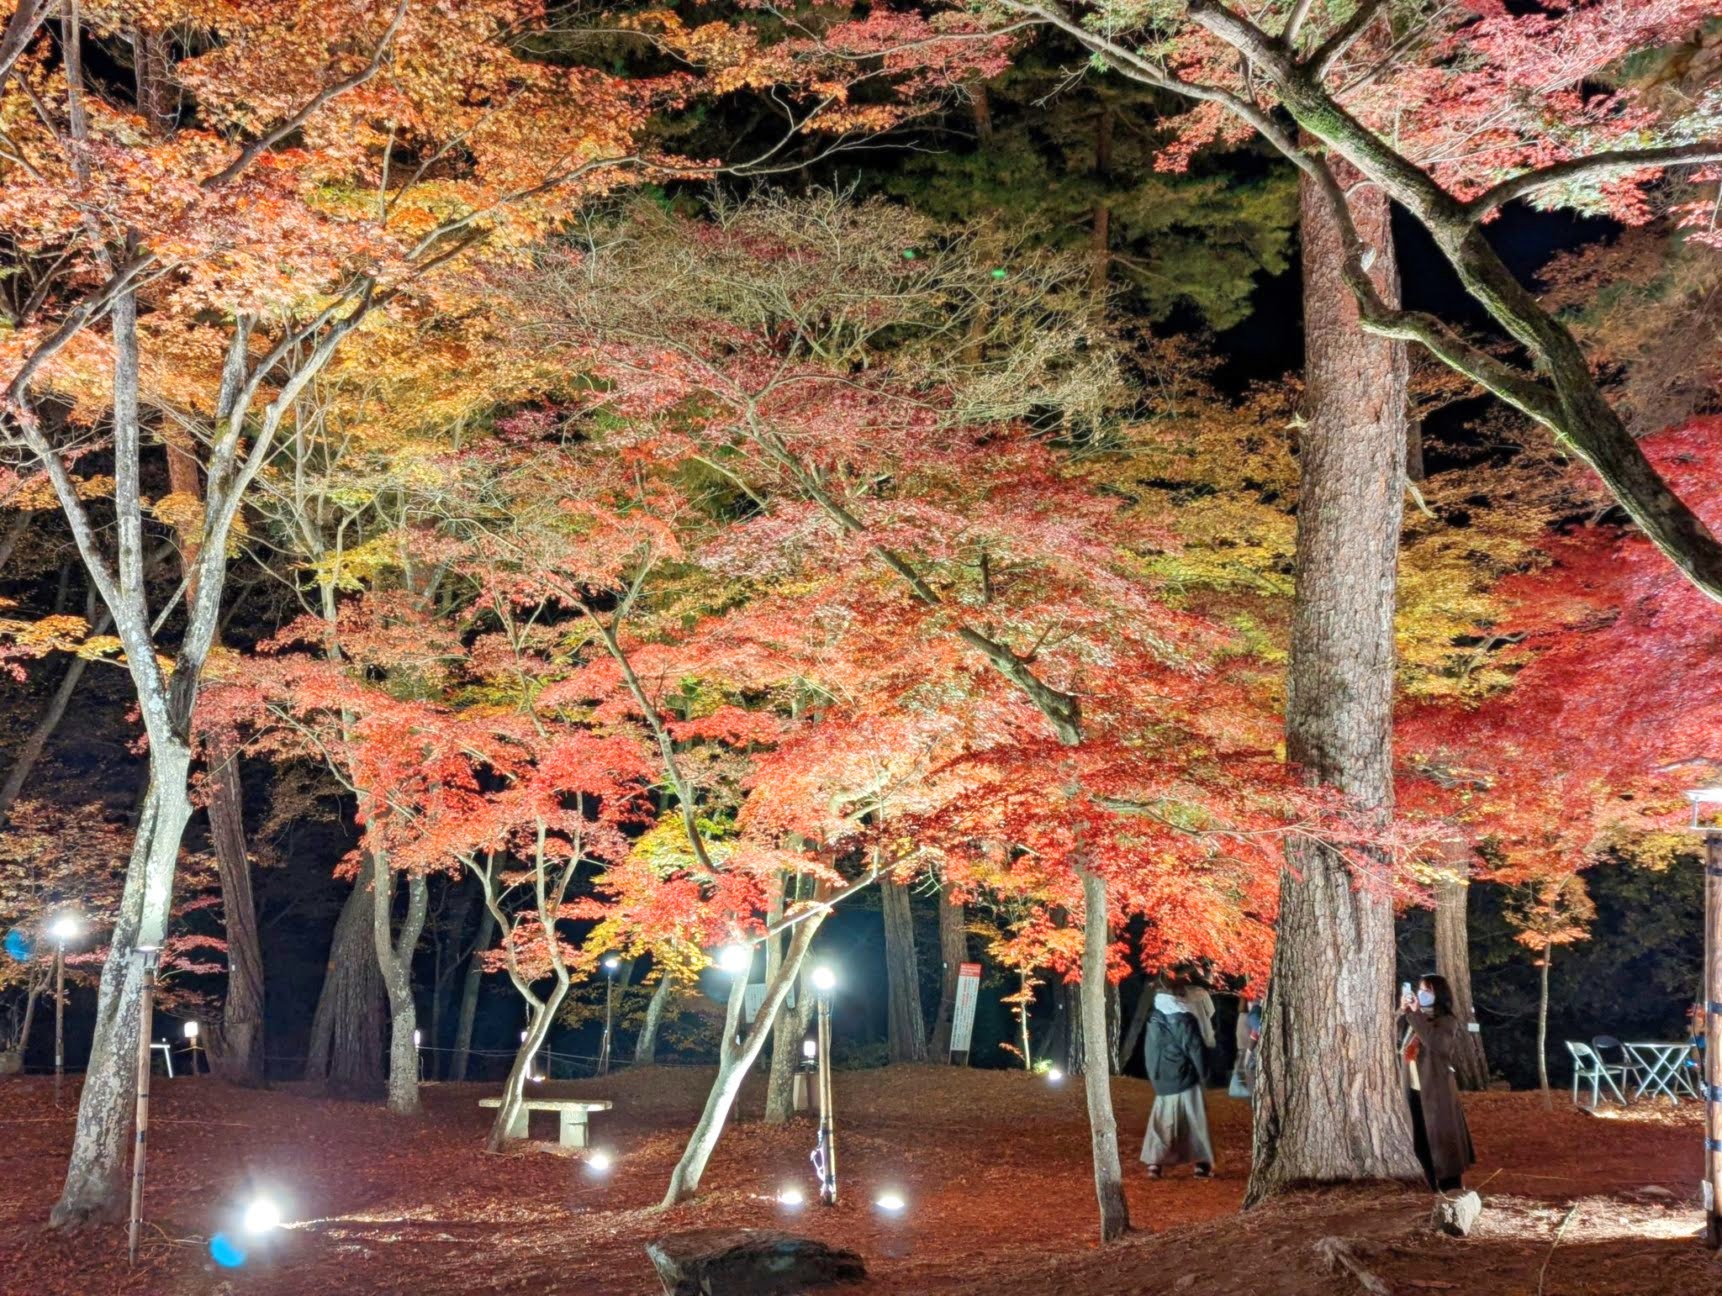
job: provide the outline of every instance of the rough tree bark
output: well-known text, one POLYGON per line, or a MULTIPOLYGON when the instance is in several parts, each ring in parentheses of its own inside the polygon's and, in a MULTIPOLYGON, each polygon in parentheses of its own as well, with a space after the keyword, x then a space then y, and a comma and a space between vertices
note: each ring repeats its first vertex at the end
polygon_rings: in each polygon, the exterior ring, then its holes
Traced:
POLYGON ((259 1086, 266 1084, 264 1033, 264 971, 243 818, 243 794, 238 753, 216 744, 209 752, 210 776, 213 781, 207 812, 222 897, 228 968, 226 993, 219 1028, 211 1032, 208 1055, 213 1073, 221 1078, 240 1085, 259 1086))
MULTIPOLYGON (((1326 197, 1306 177, 1300 192, 1306 340, 1306 423, 1301 433, 1296 577, 1286 720, 1288 757, 1310 782, 1335 788, 1383 824, 1391 812, 1395 593, 1404 486, 1407 364, 1403 344, 1364 333, 1344 277, 1344 247, 1326 197)), ((1255 1118, 1255 1156, 1246 1200, 1251 1204, 1298 1184, 1364 1179, 1415 1179, 1418 1174, 1393 1048, 1395 946, 1391 902, 1384 889, 1360 882, 1339 852, 1301 837, 1288 843, 1280 885, 1280 919, 1264 1022, 1255 1118)), ((1363 188, 1351 199, 1353 221, 1375 254, 1371 273, 1379 293, 1396 302, 1398 294, 1387 199, 1377 189, 1363 188)))
POLYGON ((797 982, 795 1005, 782 1010, 773 1032, 771 1061, 767 1081, 764 1122, 773 1125, 785 1124, 794 1117, 794 1077, 802 1059, 802 1042, 806 1037, 815 1009, 814 995, 809 980, 808 969, 804 966, 797 982))
POLYGON ((962 902, 953 899, 948 888, 940 892, 938 913, 939 935, 942 966, 941 991, 930 1039, 928 1052, 931 1060, 941 1063, 951 1062, 952 1023, 961 964, 968 960, 968 949, 965 908, 962 902))
POLYGON ((667 971, 662 972, 646 1007, 641 1028, 635 1044, 634 1061, 636 1065, 654 1065, 658 1033, 664 1009, 672 992, 672 980, 667 971))
POLYGON ((1469 962, 1468 902, 1470 879, 1470 848, 1463 845, 1448 851, 1434 886, 1435 900, 1434 923, 1436 972, 1447 980, 1453 994, 1455 1013, 1464 1027, 1453 1062, 1457 1081, 1461 1089, 1479 1091, 1488 1088, 1489 1074, 1481 1033, 1470 1028, 1476 1025, 1469 962))
POLYGON ((883 878, 880 885, 887 981, 887 1018, 888 1054, 891 1062, 925 1062, 927 1058, 926 1037, 920 997, 920 988, 912 909, 908 886, 883 878))
POLYGON ((456 1083, 465 1081, 470 1060, 472 1035, 478 998, 484 973, 483 955, 490 947, 496 928, 495 919, 487 906, 481 906, 478 930, 465 974, 457 1019, 456 1034, 447 1077, 456 1083))
POLYGON ((1079 866, 1085 902, 1083 969, 1080 997, 1085 1089, 1090 1118, 1092 1157, 1100 1217, 1101 1241, 1111 1241, 1129 1230, 1130 1222, 1124 1193, 1117 1130, 1110 1097, 1109 1033, 1107 1023, 1107 972, 1109 943, 1108 889, 1103 878, 1079 866))
POLYGON ((337 920, 324 980, 314 1015, 304 1078, 314 1092, 367 1100, 375 1099, 385 1092, 382 1056, 384 989, 372 929, 373 894, 367 877, 357 878, 337 920))
POLYGON ((409 872, 407 905, 398 936, 392 932, 394 873, 381 852, 371 855, 371 877, 375 899, 371 913, 375 952, 388 1002, 391 1032, 387 1086, 387 1107, 398 1115, 417 1115, 420 1111, 416 1009, 412 984, 412 962, 424 925, 428 904, 428 887, 423 873, 409 872))
POLYGON ((667 1208, 694 1196, 740 1089, 786 999, 789 986, 798 977, 814 935, 823 920, 825 909, 811 913, 797 924, 776 976, 767 984, 761 1007, 746 1035, 737 1043, 743 1016, 746 977, 738 976, 733 979, 720 1049, 718 1073, 693 1133, 671 1176, 661 1207, 667 1208))

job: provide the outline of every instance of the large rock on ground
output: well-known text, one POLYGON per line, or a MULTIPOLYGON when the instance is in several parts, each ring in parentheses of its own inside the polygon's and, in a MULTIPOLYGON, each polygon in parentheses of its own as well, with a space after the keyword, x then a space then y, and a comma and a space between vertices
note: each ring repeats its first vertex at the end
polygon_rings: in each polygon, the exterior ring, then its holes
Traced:
POLYGON ((814 1240, 772 1230, 746 1229, 703 1229, 672 1234, 648 1244, 645 1249, 670 1296, 784 1296, 824 1284, 858 1281, 866 1276, 861 1256, 814 1240))
POLYGON ((1442 1232, 1454 1237, 1465 1237, 1469 1235, 1479 1218, 1482 1207, 1479 1195, 1474 1191, 1468 1191, 1456 1197, 1437 1200, 1432 1215, 1431 1223, 1442 1232))

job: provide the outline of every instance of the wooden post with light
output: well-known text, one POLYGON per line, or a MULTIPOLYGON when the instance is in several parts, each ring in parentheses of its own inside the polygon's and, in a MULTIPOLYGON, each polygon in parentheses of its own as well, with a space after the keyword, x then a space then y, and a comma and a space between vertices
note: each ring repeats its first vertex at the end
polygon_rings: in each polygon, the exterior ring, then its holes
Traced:
POLYGON ((1722 787, 1709 787, 1686 793, 1692 804, 1692 829, 1704 834, 1704 955, 1701 1011, 1702 1092, 1704 1103, 1704 1176, 1702 1195, 1705 1218, 1705 1244, 1712 1250, 1722 1250, 1722 818, 1722 787))

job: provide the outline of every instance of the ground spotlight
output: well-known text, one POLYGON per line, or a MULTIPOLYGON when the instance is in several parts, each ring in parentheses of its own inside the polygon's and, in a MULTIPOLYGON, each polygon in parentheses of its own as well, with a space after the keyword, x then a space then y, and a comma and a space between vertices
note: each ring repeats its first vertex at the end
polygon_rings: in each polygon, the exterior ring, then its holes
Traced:
POLYGON ((606 1151, 600 1149, 591 1151, 584 1159, 586 1168, 591 1172, 597 1174, 603 1174, 612 1169, 614 1162, 612 1155, 606 1151))
POLYGON ((789 1186, 780 1190, 776 1197, 777 1204, 791 1208, 800 1208, 805 1202, 805 1197, 803 1192, 799 1187, 789 1186))
POLYGON ((1059 1083, 1064 1079, 1064 1074, 1062 1070, 1056 1067, 1052 1067, 1047 1070, 1046 1077, 1049 1082, 1055 1084, 1059 1083))
POLYGON ((907 1204, 905 1199, 898 1193, 894 1191, 884 1191, 876 1198, 875 1204, 878 1209, 888 1214, 895 1215, 902 1213, 905 1209, 907 1204))
POLYGON ((283 1218, 281 1208, 273 1199, 261 1195, 246 1206, 242 1219, 242 1228, 245 1233, 252 1236, 259 1236, 270 1232, 282 1226, 283 1218))

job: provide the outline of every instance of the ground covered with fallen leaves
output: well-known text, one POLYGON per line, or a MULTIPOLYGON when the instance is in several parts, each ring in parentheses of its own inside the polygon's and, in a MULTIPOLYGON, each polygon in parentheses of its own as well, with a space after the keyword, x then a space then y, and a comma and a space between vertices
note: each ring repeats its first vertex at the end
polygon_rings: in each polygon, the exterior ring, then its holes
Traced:
POLYGON ((794 1184, 813 1198, 810 1122, 772 1129, 755 1121, 762 1098, 750 1090, 711 1164, 700 1200, 662 1213, 655 1208, 712 1073, 666 1066, 548 1087, 560 1094, 612 1098, 615 1110, 594 1117, 593 1143, 615 1158, 605 1175, 547 1143, 486 1155, 482 1086, 426 1085, 423 1117, 395 1119, 379 1107, 315 1099, 288 1088, 248 1093, 199 1077, 155 1084, 143 1254, 127 1268, 123 1225, 61 1236, 43 1228, 71 1144, 74 1089, 57 1109, 44 1079, 0 1080, 0 1292, 39 1296, 149 1293, 161 1296, 493 1293, 640 1295, 660 1291, 643 1244, 670 1231, 719 1225, 783 1227, 860 1251, 872 1276, 850 1293, 1090 1294, 1448 1292, 1494 1296, 1722 1293, 1722 1264, 1701 1246, 1697 1193, 1702 1141, 1697 1104, 1644 1106, 1595 1118, 1533 1094, 1472 1094, 1466 1100, 1481 1161, 1469 1181, 1486 1199, 1478 1232, 1463 1241, 1429 1231, 1429 1195, 1385 1186, 1303 1194, 1240 1215, 1248 1152, 1248 1107, 1214 1092, 1208 1099, 1221 1162, 1215 1180, 1196 1182, 1183 1169, 1150 1183, 1136 1157, 1152 1093, 1142 1081, 1114 1081, 1136 1234, 1100 1248, 1080 1087, 1015 1072, 903 1067, 836 1075, 843 1199, 836 1208, 780 1206, 779 1190, 794 1184), (217 1264, 210 1246, 260 1188, 283 1202, 289 1224, 233 1268, 217 1264), (908 1203, 895 1219, 873 1205, 888 1190, 908 1203))

